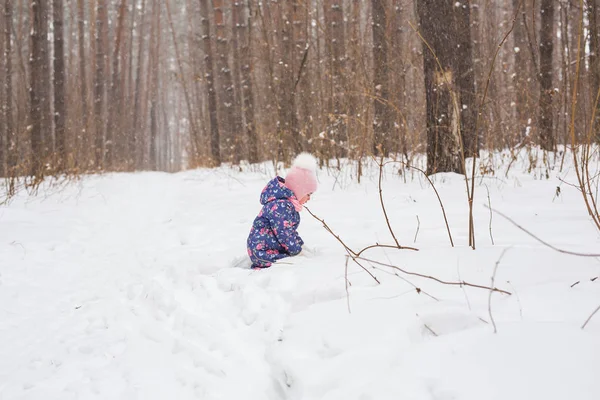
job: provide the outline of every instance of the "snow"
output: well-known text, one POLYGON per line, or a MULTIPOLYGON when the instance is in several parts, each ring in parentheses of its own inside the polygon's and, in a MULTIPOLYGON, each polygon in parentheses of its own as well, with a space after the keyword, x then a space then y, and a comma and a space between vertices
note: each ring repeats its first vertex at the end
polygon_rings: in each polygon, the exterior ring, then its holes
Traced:
MULTIPOLYGON (((428 182, 415 171, 398 176, 398 166, 388 165, 383 181, 384 198, 391 223, 400 244, 417 247, 421 251, 373 249, 363 256, 439 279, 489 285, 495 265, 504 249, 508 249, 498 265, 495 286, 513 293, 512 297, 494 292, 488 309, 488 290, 444 285, 384 267, 369 270, 382 282, 378 284, 351 261, 348 265, 348 298, 345 280, 345 252, 337 241, 303 210, 300 233, 313 252, 283 261, 268 270, 256 271, 242 268, 246 235, 259 208, 258 194, 274 172, 268 164, 240 170, 226 167, 169 174, 152 172, 90 176, 61 190, 44 189, 35 197, 20 195, 0 211, 0 399, 399 399, 598 399, 600 395, 600 318, 599 314, 582 330, 581 325, 600 303, 600 259, 576 257, 550 250, 495 213, 492 217, 492 245, 486 186, 490 193, 490 204, 558 248, 598 254, 600 235, 588 217, 579 191, 558 179, 576 182, 568 158, 561 173, 559 158, 546 181, 544 166, 537 166, 528 174, 530 157, 523 152, 506 177, 498 155, 494 160, 497 176, 477 178, 475 207, 476 251, 467 247, 468 219, 464 180, 456 174, 437 174, 434 179, 445 208, 456 247, 451 247, 438 201, 428 182), (495 334, 490 319, 490 308, 499 333, 495 334)), ((360 185, 354 177, 356 166, 343 162, 343 171, 319 169, 320 188, 307 205, 355 250, 374 243, 393 243, 379 204, 377 167, 368 167, 360 185)))

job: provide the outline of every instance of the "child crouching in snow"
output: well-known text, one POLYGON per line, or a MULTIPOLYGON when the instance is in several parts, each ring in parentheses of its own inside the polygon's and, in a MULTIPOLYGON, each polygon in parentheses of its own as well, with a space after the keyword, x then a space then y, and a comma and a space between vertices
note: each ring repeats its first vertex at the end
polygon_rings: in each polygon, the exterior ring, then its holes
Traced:
POLYGON ((297 231, 300 221, 300 212, 307 201, 317 188, 316 170, 317 164, 315 158, 307 153, 301 153, 294 161, 290 170, 284 179, 278 176, 269 182, 263 190, 260 197, 260 202, 263 206, 253 223, 247 242, 248 254, 252 262, 252 269, 268 268, 276 261, 283 258, 300 254, 304 243, 297 231))

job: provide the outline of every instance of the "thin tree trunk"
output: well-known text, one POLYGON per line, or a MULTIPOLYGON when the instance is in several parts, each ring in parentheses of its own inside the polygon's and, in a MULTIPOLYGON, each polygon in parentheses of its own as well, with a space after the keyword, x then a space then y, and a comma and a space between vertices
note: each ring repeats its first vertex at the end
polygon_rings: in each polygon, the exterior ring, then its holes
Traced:
POLYGON ((4 67, 5 79, 4 85, 5 89, 5 102, 3 110, 3 114, 5 121, 5 133, 7 157, 6 156, 8 176, 15 176, 15 169, 17 165, 18 157, 18 152, 16 132, 14 128, 13 117, 13 109, 12 60, 12 34, 13 24, 12 20, 13 16, 12 0, 5 0, 4 10, 5 24, 4 36, 5 38, 5 63, 4 67))
POLYGON ((217 113, 217 103, 214 85, 214 71, 212 42, 213 42, 210 30, 210 23, 207 0, 200 0, 203 35, 205 57, 205 61, 207 72, 206 76, 208 95, 208 102, 211 134, 210 135, 211 157, 212 157, 211 164, 217 166, 221 164, 220 139, 220 134, 217 113))
MULTIPOLYGON (((600 30, 598 26, 600 22, 598 14, 600 11, 600 0, 588 0, 588 14, 590 34, 590 45, 589 60, 591 80, 590 91, 590 97, 593 107, 597 99, 600 88, 600 30)), ((592 128, 595 133, 595 140, 600 143, 600 101, 596 104, 595 117, 593 122, 594 126, 592 128)))
POLYGON ((196 124, 192 108, 191 99, 186 80, 185 81, 181 55, 177 41, 175 30, 172 19, 169 3, 165 3, 167 10, 167 16, 169 21, 170 29, 172 33, 173 44, 175 49, 176 60, 179 68, 179 74, 181 77, 181 82, 188 111, 188 117, 191 131, 190 133, 192 144, 194 163, 197 163, 199 156, 200 142, 199 133, 196 127, 196 124))
POLYGON ((112 63, 112 76, 110 82, 110 92, 108 104, 108 120, 106 136, 106 165, 111 169, 115 167, 115 161, 121 161, 117 153, 120 153, 117 144, 121 142, 121 126, 119 126, 121 107, 120 101, 122 88, 119 81, 120 77, 120 56, 124 27, 124 21, 127 9, 126 4, 126 0, 121 0, 118 13, 118 18, 115 35, 115 42, 112 63))
POLYGON ((407 130, 405 106, 406 100, 406 59, 403 47, 406 41, 403 26, 407 17, 402 0, 393 0, 394 13, 390 22, 391 28, 389 55, 392 76, 391 80, 393 84, 393 94, 390 99, 395 106, 393 113, 395 125, 393 131, 398 133, 391 145, 391 151, 396 152, 400 151, 403 154, 407 154, 406 140, 407 134, 407 130))
MULTIPOLYGON (((85 5, 84 0, 78 0, 78 24, 79 72, 80 96, 81 108, 81 112, 80 116, 81 120, 80 131, 75 135, 76 139, 75 147, 76 151, 80 151, 89 147, 87 140, 89 136, 88 130, 89 126, 89 114, 87 82, 86 61, 85 26, 85 5)), ((79 159, 77 156, 75 160, 79 159)))
POLYGON ((294 28, 292 18, 295 1, 290 1, 285 4, 273 5, 274 13, 277 22, 279 22, 277 29, 280 34, 280 46, 281 52, 279 56, 279 77, 278 82, 279 104, 279 133, 281 138, 280 155, 283 160, 287 161, 291 159, 291 155, 300 151, 301 149, 296 111, 296 100, 294 90, 294 80, 297 67, 295 64, 295 53, 297 49, 294 49, 294 28))
POLYGON ((554 28, 554 7, 553 0, 541 0, 540 55, 539 71, 540 75, 539 119, 538 121, 540 144, 544 149, 550 151, 554 150, 556 144, 553 131, 553 109, 552 105, 553 93, 553 72, 552 68, 553 52, 554 28))
POLYGON ((250 48, 252 41, 252 23, 251 0, 248 0, 246 13, 239 25, 238 31, 240 44, 240 54, 242 66, 241 67, 241 80, 243 103, 243 110, 246 127, 246 133, 248 141, 249 155, 249 163, 256 163, 259 161, 258 150, 258 140, 256 128, 251 72, 252 68, 252 62, 250 48))
MULTIPOLYGON (((277 132, 275 137, 270 135, 264 139, 274 139, 273 147, 269 148, 268 156, 273 160, 283 157, 283 141, 279 110, 281 102, 279 86, 279 76, 276 76, 278 63, 279 58, 275 59, 281 48, 279 41, 281 35, 277 29, 277 13, 272 11, 272 6, 277 12, 279 5, 269 2, 265 2, 257 1, 257 11, 261 20, 262 46, 264 50, 263 57, 267 68, 265 82, 267 89, 263 107, 271 111, 273 115, 266 123, 267 124, 264 128, 268 133, 277 132), (277 32, 277 35, 272 35, 271 32, 277 32)), ((257 84, 257 88, 261 87, 257 84)))
POLYGON ((66 140, 65 124, 67 111, 65 105, 66 96, 65 91, 65 66, 64 39, 63 18, 64 20, 63 0, 53 0, 54 56, 54 121, 55 127, 56 149, 57 169, 64 170, 68 165, 68 154, 66 140))
POLYGON ((17 13, 17 25, 15 28, 14 47, 16 51, 17 71, 16 83, 19 83, 15 90, 15 97, 16 115, 14 120, 15 124, 14 128, 15 132, 17 153, 20 158, 18 164, 15 168, 17 174, 27 174, 33 167, 29 160, 25 161, 26 157, 31 157, 30 151, 32 147, 31 135, 22 137, 17 133, 24 132, 30 125, 31 100, 30 65, 26 60, 31 56, 32 47, 29 35, 33 27, 33 18, 29 18, 31 10, 27 0, 22 0, 13 11, 17 13))
POLYGON ((515 22, 513 33, 514 46, 513 50, 515 72, 513 76, 513 84, 515 92, 516 125, 519 133, 519 141, 525 137, 531 110, 528 102, 529 92, 528 76, 530 76, 531 69, 526 57, 528 45, 527 42, 527 27, 525 23, 527 17, 526 12, 526 8, 521 0, 512 0, 513 11, 517 16, 515 22))
POLYGON ((232 154, 235 148, 235 134, 232 129, 233 125, 234 115, 233 111, 234 99, 231 72, 228 59, 228 41, 225 30, 225 24, 223 12, 223 0, 213 0, 213 4, 215 25, 217 57, 217 67, 218 71, 217 75, 218 87, 219 89, 217 94, 220 105, 221 117, 219 126, 222 128, 222 137, 227 145, 227 150, 228 154, 232 154))
POLYGON ((313 83, 310 75, 311 71, 310 60, 314 55, 314 46, 312 46, 312 39, 309 35, 310 23, 311 18, 309 16, 310 2, 300 1, 295 5, 293 17, 296 54, 295 64, 299 70, 294 78, 296 105, 298 117, 299 147, 297 151, 305 150, 308 146, 311 128, 313 121, 311 110, 313 106, 313 97, 311 94, 311 86, 313 83))
POLYGON ((234 95, 233 112, 234 116, 233 123, 233 132, 235 136, 234 143, 234 160, 236 164, 243 158, 244 148, 243 144, 244 140, 242 110, 241 65, 242 62, 240 58, 239 43, 240 17, 240 9, 243 5, 241 1, 236 1, 231 5, 232 25, 232 39, 231 43, 233 66, 233 83, 234 95))
POLYGON ((132 131, 129 142, 130 154, 130 162, 138 169, 143 168, 143 156, 144 152, 143 145, 143 135, 142 131, 144 126, 143 119, 143 115, 141 103, 142 95, 142 77, 144 69, 144 48, 145 38, 146 10, 146 0, 142 0, 142 5, 140 10, 141 20, 138 36, 138 49, 136 75, 134 94, 134 112, 132 126, 132 131))
POLYGON ((54 167, 53 162, 55 158, 55 141, 53 125, 53 117, 52 110, 53 106, 52 95, 52 82, 51 78, 52 66, 52 62, 50 58, 50 42, 48 39, 48 35, 50 27, 51 9, 51 5, 49 1, 45 1, 43 5, 44 14, 42 19, 43 29, 45 33, 41 42, 43 54, 43 59, 44 65, 42 71, 42 82, 43 90, 42 107, 45 125, 44 129, 44 144, 45 148, 44 152, 48 163, 54 167))
POLYGON ((160 26, 161 22, 160 15, 160 7, 161 1, 154 0, 153 5, 154 20, 150 43, 151 48, 150 65, 150 70, 149 77, 151 77, 150 88, 150 150, 149 162, 151 170, 158 170, 158 140, 159 136, 158 127, 158 97, 159 83, 160 53, 161 33, 160 26))
POLYGON ((48 153, 47 144, 51 139, 51 119, 46 105, 49 101, 50 93, 48 89, 49 83, 48 77, 49 71, 47 19, 48 15, 47 3, 34 1, 31 5, 32 17, 30 69, 30 84, 30 109, 32 158, 30 166, 30 175, 40 178, 43 176, 43 167, 48 153))
POLYGON ((477 111, 475 81, 475 73, 473 63, 470 15, 470 0, 463 0, 458 7, 455 3, 453 9, 454 25, 456 38, 458 45, 456 48, 454 56, 455 63, 457 91, 460 99, 461 127, 461 131, 465 156, 477 157, 479 153, 479 144, 477 139, 476 124, 477 111))
MULTIPOLYGON (((132 9, 130 20, 128 45, 127 76, 127 83, 123 89, 123 102, 128 105, 134 104, 135 100, 135 91, 134 68, 134 52, 135 34, 138 23, 138 1, 135 0, 132 9)), ((130 109, 127 113, 123 113, 124 120, 123 125, 124 130, 122 139, 123 141, 121 145, 123 149, 123 160, 126 169, 130 171, 136 169, 135 160, 135 129, 133 120, 135 114, 135 110, 130 109)))
POLYGON ((389 141, 391 126, 390 108, 388 103, 389 99, 389 76, 388 55, 386 35, 387 18, 386 17, 385 0, 371 0, 372 8, 373 53, 374 71, 373 88, 375 97, 374 102, 374 120, 373 124, 374 134, 373 153, 379 155, 388 155, 390 146, 389 141))
POLYGON ((94 102, 95 118, 95 162, 96 168, 101 169, 104 167, 105 148, 105 128, 106 124, 105 111, 105 64, 106 48, 104 40, 104 31, 109 27, 105 27, 107 11, 105 0, 97 0, 96 23, 96 37, 95 84, 94 102))
MULTIPOLYGON (((344 157, 346 154, 347 141, 346 122, 344 119, 345 109, 344 93, 342 79, 344 73, 345 57, 344 17, 343 10, 343 1, 339 0, 329 0, 328 4, 328 8, 325 12, 327 27, 330 31, 328 35, 331 40, 329 45, 329 49, 331 72, 332 117, 331 124, 329 131, 334 133, 332 138, 336 145, 333 150, 334 155, 344 157)), ((383 30, 385 33, 385 5, 381 3, 384 8, 384 22, 383 30)), ((384 37, 385 46, 387 46, 387 41, 384 37)))

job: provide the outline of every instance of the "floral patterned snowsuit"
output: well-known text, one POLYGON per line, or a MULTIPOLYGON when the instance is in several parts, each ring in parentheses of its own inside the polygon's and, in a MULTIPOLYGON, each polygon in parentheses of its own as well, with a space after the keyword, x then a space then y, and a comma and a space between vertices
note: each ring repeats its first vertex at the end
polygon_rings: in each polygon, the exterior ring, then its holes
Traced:
POLYGON ((297 233, 297 228, 300 222, 300 216, 290 199, 296 200, 294 193, 284 185, 285 181, 282 177, 277 177, 268 183, 261 193, 260 202, 263 206, 260 212, 254 221, 247 242, 247 249, 253 268, 268 268, 277 260, 287 257, 297 255, 302 249, 303 241, 297 233))

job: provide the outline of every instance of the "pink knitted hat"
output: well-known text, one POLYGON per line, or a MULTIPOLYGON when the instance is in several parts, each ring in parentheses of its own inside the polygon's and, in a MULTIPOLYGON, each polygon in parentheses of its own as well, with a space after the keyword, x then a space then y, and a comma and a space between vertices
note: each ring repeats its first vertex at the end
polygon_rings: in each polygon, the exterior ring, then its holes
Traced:
POLYGON ((298 155, 295 159, 290 170, 288 172, 285 179, 285 185, 294 192, 298 200, 301 200, 305 195, 310 194, 316 191, 318 186, 316 176, 317 160, 310 154, 305 152, 298 155))

